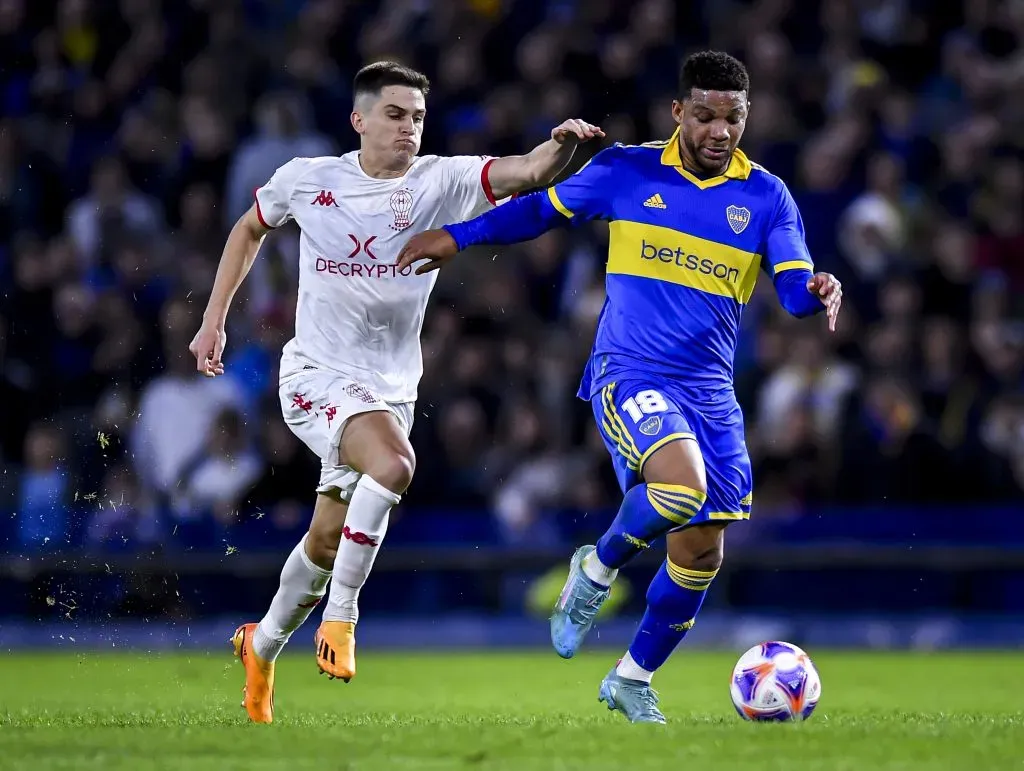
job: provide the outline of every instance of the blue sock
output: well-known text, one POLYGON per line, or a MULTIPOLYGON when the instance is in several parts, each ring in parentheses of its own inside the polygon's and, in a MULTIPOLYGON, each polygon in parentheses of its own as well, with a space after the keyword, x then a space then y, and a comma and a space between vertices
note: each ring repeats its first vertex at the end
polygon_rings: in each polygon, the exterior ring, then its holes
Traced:
POLYGON ((693 625, 708 589, 718 571, 697 571, 680 568, 667 559, 651 583, 647 593, 648 606, 629 650, 630 656, 643 669, 652 672, 662 666, 693 625))
POLYGON ((658 537, 678 526, 687 524, 703 505, 707 495, 699 491, 682 485, 662 483, 645 483, 633 487, 626 494, 614 521, 598 542, 596 549, 597 557, 604 566, 614 569, 620 568, 645 549, 658 537))

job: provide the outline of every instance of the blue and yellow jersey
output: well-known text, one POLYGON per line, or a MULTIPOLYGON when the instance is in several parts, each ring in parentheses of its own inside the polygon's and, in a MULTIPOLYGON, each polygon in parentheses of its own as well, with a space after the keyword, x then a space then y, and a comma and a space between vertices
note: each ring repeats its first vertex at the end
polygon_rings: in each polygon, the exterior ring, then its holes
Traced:
POLYGON ((737 150, 723 175, 700 180, 682 166, 676 135, 666 142, 635 146, 615 145, 600 152, 576 174, 546 191, 551 205, 570 221, 603 219, 609 222, 606 293, 591 357, 578 394, 587 400, 623 373, 640 371, 673 379, 699 398, 717 399, 732 394, 734 357, 743 306, 750 300, 760 270, 775 278, 792 270, 809 277, 814 266, 805 244, 801 216, 785 184, 737 150))

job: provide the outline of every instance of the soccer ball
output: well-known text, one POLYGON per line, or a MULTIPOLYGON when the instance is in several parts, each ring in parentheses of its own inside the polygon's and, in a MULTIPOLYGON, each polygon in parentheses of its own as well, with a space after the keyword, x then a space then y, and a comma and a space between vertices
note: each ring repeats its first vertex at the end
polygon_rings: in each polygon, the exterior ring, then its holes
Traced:
POLYGON ((730 685, 732 702, 740 716, 750 721, 801 721, 810 717, 817 705, 821 692, 821 681, 816 669, 807 654, 800 648, 787 642, 769 641, 750 648, 739 659, 733 670, 730 685))

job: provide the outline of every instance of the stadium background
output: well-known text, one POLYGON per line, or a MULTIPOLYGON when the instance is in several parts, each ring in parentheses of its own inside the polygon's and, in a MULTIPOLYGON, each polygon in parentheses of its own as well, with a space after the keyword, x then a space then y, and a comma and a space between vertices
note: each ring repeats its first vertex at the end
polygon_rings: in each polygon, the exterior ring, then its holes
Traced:
MULTIPOLYGON (((0 0, 0 646, 156 647, 220 645, 236 621, 258 619, 275 589, 280 564, 309 521, 317 465, 282 423, 276 401, 276 359, 292 328, 297 244, 289 228, 268 239, 230 317, 226 378, 203 380, 188 355, 227 230, 275 168, 294 156, 340 153, 358 146, 349 124, 351 75, 365 62, 390 57, 423 69, 433 79, 423 153, 511 154, 528 150, 567 116, 599 122, 611 140, 632 143, 668 137, 678 62, 688 51, 714 46, 742 56, 752 73, 752 113, 741 147, 792 187, 818 267, 840 276, 846 296, 838 334, 829 336, 821 319, 799 323, 785 317, 765 279, 747 311, 735 369, 757 478, 752 521, 730 528, 725 565, 688 644, 734 646, 773 635, 815 645, 944 647, 1024 644, 1024 48, 1024 2, 893 0, 703 0, 404 0, 380 2, 276 0, 0 0)), ((611 468, 575 389, 602 299, 603 224, 498 251, 480 250, 442 273, 423 335, 425 370, 413 439, 420 465, 361 601, 363 646, 544 645, 548 605, 574 544, 601 531, 619 501, 611 468)), ((652 560, 630 569, 618 617, 606 620, 595 646, 628 641, 653 566, 652 560)))

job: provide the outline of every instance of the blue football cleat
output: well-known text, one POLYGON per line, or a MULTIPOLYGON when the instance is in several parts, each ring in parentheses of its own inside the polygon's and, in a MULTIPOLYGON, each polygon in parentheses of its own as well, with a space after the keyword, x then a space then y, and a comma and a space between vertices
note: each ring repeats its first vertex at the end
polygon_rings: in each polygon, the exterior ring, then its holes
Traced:
POLYGON ((589 631, 600 608, 610 594, 610 589, 596 584, 584 574, 582 567, 583 559, 596 548, 592 545, 585 545, 576 550, 572 558, 568 577, 550 619, 550 627, 552 644, 559 656, 567 659, 573 656, 589 631))
POLYGON ((622 712, 631 723, 651 723, 662 724, 666 722, 664 715, 658 708, 658 695, 647 682, 625 678, 618 675, 614 667, 602 681, 599 691, 599 702, 607 703, 608 709, 622 712))

